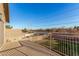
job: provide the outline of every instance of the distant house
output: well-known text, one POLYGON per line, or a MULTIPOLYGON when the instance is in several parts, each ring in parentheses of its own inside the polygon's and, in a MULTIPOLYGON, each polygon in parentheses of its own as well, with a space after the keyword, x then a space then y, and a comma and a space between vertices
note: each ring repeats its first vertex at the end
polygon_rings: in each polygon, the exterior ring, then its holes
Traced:
POLYGON ((8 4, 7 3, 3 4, 5 3, 0 3, 0 48, 5 42, 5 30, 4 32, 5 28, 5 23, 9 22, 9 11, 8 4))

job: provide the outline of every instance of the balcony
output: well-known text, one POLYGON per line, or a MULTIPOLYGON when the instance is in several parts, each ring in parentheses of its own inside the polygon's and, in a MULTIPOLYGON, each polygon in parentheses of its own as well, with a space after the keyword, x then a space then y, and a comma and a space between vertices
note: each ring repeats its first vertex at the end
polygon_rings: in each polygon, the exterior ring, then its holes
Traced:
POLYGON ((69 33, 62 33, 54 32, 56 33, 51 33, 51 34, 47 36, 49 37, 44 40, 40 40, 42 41, 40 43, 38 42, 40 44, 50 49, 51 50, 56 52, 60 54, 60 55, 67 56, 79 56, 79 49, 78 51, 79 47, 79 34, 69 33))

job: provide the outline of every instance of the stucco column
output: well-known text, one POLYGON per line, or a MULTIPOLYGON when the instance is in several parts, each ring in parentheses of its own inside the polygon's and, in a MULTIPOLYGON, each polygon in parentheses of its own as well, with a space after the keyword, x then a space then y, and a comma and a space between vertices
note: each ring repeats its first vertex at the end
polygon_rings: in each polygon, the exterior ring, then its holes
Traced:
POLYGON ((1 47, 4 43, 4 22, 0 20, 0 49, 1 47))
MULTIPOLYGON (((19 43, 20 42, 6 42, 5 33, 6 35, 5 29, 6 31, 5 25, 8 21, 9 20, 8 16, 9 18, 9 13, 7 4, 4 4, 0 3, 0 51, 1 51, 13 48, 21 46, 19 43)), ((8 33, 7 32, 7 34, 8 34, 8 33)))

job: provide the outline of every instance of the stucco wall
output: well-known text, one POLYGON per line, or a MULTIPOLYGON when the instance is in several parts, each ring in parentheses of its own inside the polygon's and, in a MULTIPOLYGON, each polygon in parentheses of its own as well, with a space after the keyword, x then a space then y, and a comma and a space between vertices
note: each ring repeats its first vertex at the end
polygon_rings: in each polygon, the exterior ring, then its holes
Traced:
POLYGON ((7 18, 8 20, 8 15, 7 17, 8 13, 8 7, 2 3, 0 3, 0 18, 1 16, 0 21, 0 51, 2 47, 5 43, 6 41, 6 40, 4 36, 5 36, 4 32, 5 34, 4 30, 5 28, 4 27, 6 26, 4 26, 6 22, 8 22, 7 18), (6 10, 6 8, 7 8, 7 9, 6 10))
POLYGON ((3 5, 4 4, 0 3, 0 12, 2 15, 2 20, 5 21, 5 19, 4 10, 3 5))
POLYGON ((4 24, 5 20, 4 22, 5 18, 3 5, 4 4, 0 3, 0 12, 2 15, 2 17, 0 23, 0 48, 1 46, 4 42, 4 24))
POLYGON ((1 20, 0 23, 0 48, 3 43, 4 41, 4 24, 1 20))

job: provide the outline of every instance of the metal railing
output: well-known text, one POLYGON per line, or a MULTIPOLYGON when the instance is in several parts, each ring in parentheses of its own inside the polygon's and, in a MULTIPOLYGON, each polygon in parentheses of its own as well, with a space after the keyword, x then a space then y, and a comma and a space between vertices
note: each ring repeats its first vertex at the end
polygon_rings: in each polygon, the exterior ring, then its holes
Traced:
POLYGON ((65 33, 53 33, 49 35, 50 41, 50 46, 51 48, 49 49, 53 50, 58 51, 60 54, 72 56, 79 56, 79 34, 75 34, 65 33), (53 40, 55 43, 52 43, 53 40))
MULTIPOLYGON (((47 33, 40 34, 38 33, 32 36, 30 36, 27 38, 25 34, 25 38, 23 39, 27 39, 33 42, 37 43, 47 48, 50 48, 48 49, 56 52, 62 55, 69 56, 79 56, 79 34, 71 33, 62 33, 58 32, 54 32, 49 34, 47 33), (39 35, 38 36, 38 34, 39 34, 39 35)), ((50 55, 51 55, 51 54, 50 53, 50 55)))

